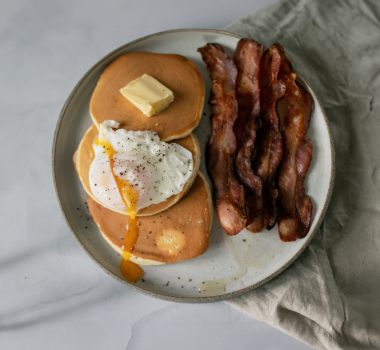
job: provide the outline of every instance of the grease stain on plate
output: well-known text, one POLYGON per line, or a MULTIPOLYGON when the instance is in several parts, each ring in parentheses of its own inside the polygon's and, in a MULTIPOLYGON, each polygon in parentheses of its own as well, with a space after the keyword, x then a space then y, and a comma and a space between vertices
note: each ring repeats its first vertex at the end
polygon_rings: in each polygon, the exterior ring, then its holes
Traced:
POLYGON ((222 278, 211 280, 202 281, 198 286, 199 292, 205 296, 209 296, 222 294, 226 291, 226 287, 230 284, 238 281, 247 275, 249 269, 257 271, 262 269, 269 265, 276 255, 281 254, 285 248, 287 243, 281 241, 278 236, 278 232, 269 232, 265 230, 259 233, 252 233, 247 230, 244 230, 236 236, 229 236, 225 235, 224 240, 228 248, 229 254, 236 265, 235 271, 227 276, 222 278))

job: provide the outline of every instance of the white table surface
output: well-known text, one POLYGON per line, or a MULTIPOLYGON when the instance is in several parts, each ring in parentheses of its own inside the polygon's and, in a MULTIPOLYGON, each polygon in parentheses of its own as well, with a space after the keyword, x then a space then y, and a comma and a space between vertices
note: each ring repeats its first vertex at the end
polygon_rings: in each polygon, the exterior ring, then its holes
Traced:
POLYGON ((193 0, 189 1, 163 0, 157 1, 131 0, 94 1, 0 0, 0 90, 1 146, 0 199, 0 349, 92 349, 152 349, 156 350, 189 349, 287 349, 298 350, 311 348, 276 329, 251 318, 222 302, 202 305, 176 304, 147 297, 129 289, 101 271, 78 246, 62 218, 53 189, 50 160, 53 134, 59 113, 68 95, 82 75, 102 57, 112 50, 136 38, 160 31, 179 28, 210 28, 221 29, 231 22, 274 1, 271 0, 193 0))

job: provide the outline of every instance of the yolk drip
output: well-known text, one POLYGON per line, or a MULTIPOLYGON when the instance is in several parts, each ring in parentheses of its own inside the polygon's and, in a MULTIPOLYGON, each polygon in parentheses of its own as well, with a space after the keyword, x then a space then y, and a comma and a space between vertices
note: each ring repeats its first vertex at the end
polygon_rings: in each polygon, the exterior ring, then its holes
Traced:
POLYGON ((134 283, 141 278, 142 278, 144 273, 140 266, 129 260, 122 259, 120 263, 120 269, 123 276, 125 280, 129 282, 134 283))
POLYGON ((130 215, 128 222, 127 229, 124 240, 124 245, 122 248, 122 254, 123 258, 120 263, 120 269, 124 278, 128 281, 134 283, 143 276, 143 271, 140 266, 134 263, 129 260, 132 256, 131 252, 136 243, 139 231, 138 223, 136 217, 132 218, 130 215))
POLYGON ((103 147, 104 151, 109 156, 111 171, 117 185, 121 197, 127 209, 126 212, 129 216, 127 228, 122 249, 123 253, 123 258, 120 263, 120 269, 124 278, 128 281, 134 283, 143 276, 143 271, 140 266, 130 261, 132 250, 137 240, 139 229, 136 215, 137 209, 136 209, 139 192, 131 185, 126 181, 116 176, 113 169, 114 161, 113 157, 116 152, 115 151, 110 143, 106 141, 101 141, 97 138, 94 142, 95 145, 103 147))

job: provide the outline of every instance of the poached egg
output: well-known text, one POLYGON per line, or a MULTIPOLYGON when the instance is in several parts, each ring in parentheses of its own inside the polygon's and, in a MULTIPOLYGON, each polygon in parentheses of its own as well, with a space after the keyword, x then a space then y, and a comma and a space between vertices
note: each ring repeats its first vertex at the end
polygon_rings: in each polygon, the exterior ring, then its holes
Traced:
POLYGON ((119 123, 111 120, 107 120, 100 124, 99 136, 93 144, 94 158, 90 168, 89 177, 91 190, 95 197, 107 208, 118 211, 125 211, 133 219, 138 211, 153 204, 157 204, 166 200, 170 197, 180 193, 191 176, 194 167, 192 153, 183 147, 175 143, 166 143, 161 141, 156 133, 152 131, 127 131, 123 129, 113 130, 119 128, 119 123))

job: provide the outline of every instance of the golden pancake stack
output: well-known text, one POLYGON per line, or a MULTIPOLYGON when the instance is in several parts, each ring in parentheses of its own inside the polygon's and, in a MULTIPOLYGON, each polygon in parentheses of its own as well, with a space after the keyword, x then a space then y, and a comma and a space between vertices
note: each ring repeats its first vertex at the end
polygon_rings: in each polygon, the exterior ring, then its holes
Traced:
POLYGON ((162 141, 176 143, 190 151, 193 156, 193 171, 182 192, 169 198, 165 201, 142 209, 136 213, 139 233, 135 244, 131 252, 131 262, 143 265, 156 265, 192 259, 207 251, 213 211, 210 189, 207 181, 199 169, 201 157, 201 151, 199 142, 193 131, 198 124, 202 115, 204 100, 204 82, 198 69, 191 61, 182 56, 171 54, 161 54, 134 52, 119 57, 103 72, 93 93, 90 104, 90 112, 94 123, 87 131, 73 157, 74 165, 88 197, 87 203, 91 214, 105 240, 121 255, 123 251, 124 238, 129 217, 125 212, 112 210, 105 207, 97 200, 91 191, 89 179, 89 171, 94 157, 92 146, 99 133, 99 125, 106 120, 113 120, 120 123, 120 127, 129 131, 144 131, 148 130, 156 132, 162 141), (119 90, 144 74, 151 75, 174 92, 175 99, 169 107, 156 116, 147 117, 121 94, 119 90))

